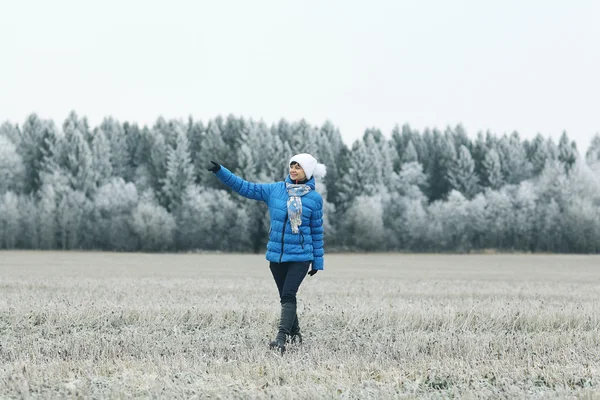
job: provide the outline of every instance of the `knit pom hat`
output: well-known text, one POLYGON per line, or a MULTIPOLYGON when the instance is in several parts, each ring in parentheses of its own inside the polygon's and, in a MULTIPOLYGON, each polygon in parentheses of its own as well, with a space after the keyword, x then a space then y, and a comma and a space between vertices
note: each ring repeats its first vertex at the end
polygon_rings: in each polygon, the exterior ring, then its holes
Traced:
POLYGON ((311 177, 322 178, 326 176, 326 165, 318 163, 316 159, 311 155, 306 153, 302 153, 294 156, 290 159, 289 164, 293 162, 297 162, 301 166, 304 171, 306 175, 307 179, 311 179, 311 177))

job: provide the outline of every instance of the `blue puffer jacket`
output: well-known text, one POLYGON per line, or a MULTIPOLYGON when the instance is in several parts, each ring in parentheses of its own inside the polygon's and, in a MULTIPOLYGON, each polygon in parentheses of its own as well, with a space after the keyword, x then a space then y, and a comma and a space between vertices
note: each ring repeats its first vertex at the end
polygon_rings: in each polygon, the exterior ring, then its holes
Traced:
POLYGON ((313 177, 306 183, 312 190, 302 197, 302 223, 299 227, 299 234, 293 234, 288 217, 287 208, 288 194, 286 188, 286 183, 294 183, 288 175, 285 182, 269 183, 254 183, 248 182, 237 176, 226 168, 222 166, 215 174, 221 181, 241 195, 247 198, 266 202, 269 209, 271 223, 266 255, 267 260, 273 262, 312 261, 313 269, 322 270, 324 265, 323 232, 323 203, 321 195, 315 191, 315 181, 313 177))

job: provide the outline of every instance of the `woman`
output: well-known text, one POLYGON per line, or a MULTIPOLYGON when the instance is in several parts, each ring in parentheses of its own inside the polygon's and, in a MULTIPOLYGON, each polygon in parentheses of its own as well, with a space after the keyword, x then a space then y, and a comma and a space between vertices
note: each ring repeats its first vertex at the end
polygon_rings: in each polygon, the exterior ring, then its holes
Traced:
POLYGON ((289 164, 289 174, 283 182, 257 184, 245 181, 224 167, 211 160, 213 166, 209 168, 222 182, 245 197, 266 202, 270 216, 270 229, 266 257, 270 264, 270 269, 278 288, 281 306, 279 329, 275 340, 270 343, 270 347, 277 349, 283 354, 288 335, 294 341, 303 342, 296 312, 296 293, 307 272, 311 277, 324 267, 323 230, 323 203, 321 195, 315 191, 315 178, 323 178, 326 174, 325 165, 321 164, 310 154, 302 153, 291 157, 289 164), (312 270, 308 270, 312 263, 312 270))

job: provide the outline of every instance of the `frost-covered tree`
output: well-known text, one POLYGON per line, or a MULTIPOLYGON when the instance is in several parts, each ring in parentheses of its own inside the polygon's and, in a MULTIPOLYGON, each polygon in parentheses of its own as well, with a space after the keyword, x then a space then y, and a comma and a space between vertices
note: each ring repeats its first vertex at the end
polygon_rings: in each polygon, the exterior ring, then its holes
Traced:
POLYGON ((352 199, 358 194, 362 194, 370 196, 383 192, 386 186, 389 187, 396 179, 395 173, 393 169, 393 148, 388 141, 385 140, 379 131, 373 130, 367 130, 362 139, 354 143, 350 156, 350 160, 348 174, 342 177, 345 184, 344 192, 350 192, 348 194, 352 199))
POLYGON ((78 121, 76 115, 72 113, 63 125, 64 133, 64 138, 60 160, 60 165, 68 179, 70 185, 73 190, 82 192, 85 195, 92 195, 96 188, 96 182, 92 152, 90 148, 91 136, 89 141, 86 137, 90 133, 82 132, 85 127, 84 123, 78 121))
POLYGON ((39 224, 40 248, 46 250, 55 249, 57 245, 57 195, 53 185, 49 183, 45 183, 42 187, 39 192, 38 210, 39 224))
POLYGON ((569 196, 569 188, 568 177, 565 172, 564 164, 557 160, 547 161, 544 169, 536 181, 536 192, 541 201, 545 203, 549 203, 552 200, 556 201, 561 207, 564 207, 569 196))
POLYGON ((194 166, 194 175, 197 183, 199 182, 198 179, 200 175, 200 171, 207 168, 205 162, 197 157, 200 151, 201 147, 201 143, 206 129, 202 121, 193 121, 191 116, 188 121, 187 133, 189 146, 189 151, 192 162, 194 166))
POLYGON ((409 141, 401 157, 402 163, 418 162, 418 155, 415 147, 412 140, 409 140, 409 141))
POLYGON ((482 132, 478 132, 476 139, 473 145, 470 149, 471 155, 474 161, 475 165, 475 171, 482 185, 483 186, 487 185, 487 176, 486 171, 484 165, 485 158, 489 150, 486 144, 485 138, 482 132))
POLYGON ((432 201, 445 197, 452 187, 448 179, 448 173, 451 167, 454 163, 457 157, 456 152, 452 138, 442 135, 438 130, 434 130, 431 142, 431 146, 430 157, 428 157, 428 166, 424 162, 425 171, 428 176, 428 190, 429 188, 428 198, 432 201))
POLYGON ((570 142, 566 131, 563 132, 559 140, 558 149, 558 159, 564 164, 566 172, 570 169, 575 162, 578 156, 578 153, 575 142, 570 142))
POLYGON ((468 198, 472 198, 478 191, 479 179, 475 171, 475 165, 469 150, 464 144, 459 149, 458 156, 448 170, 448 180, 452 187, 468 198))
POLYGON ((18 128, 10 123, 11 122, 6 121, 0 125, 0 137, 4 137, 16 146, 18 147, 19 143, 21 139, 21 134, 18 128))
POLYGON ((594 136, 586 153, 586 161, 589 165, 593 165, 599 163, 600 163, 600 133, 596 133, 594 136))
POLYGON ((484 193, 480 192, 468 203, 468 217, 467 228, 468 239, 474 249, 481 249, 487 246, 486 237, 487 239, 487 226, 486 215, 487 201, 484 193))
POLYGON ((6 136, 0 135, 0 195, 10 190, 16 193, 21 192, 23 188, 23 184, 25 180, 25 166, 21 157, 18 153, 16 145, 6 136))
POLYGON ((550 199, 549 203, 541 202, 537 203, 536 216, 536 226, 535 249, 538 251, 552 252, 553 251, 560 251, 563 247, 563 231, 562 226, 563 216, 559 206, 555 199, 550 199))
POLYGON ((100 187, 97 192, 94 199, 94 204, 93 221, 96 245, 101 248, 106 250, 127 251, 132 251, 137 249, 138 243, 131 227, 131 219, 132 213, 138 203, 138 195, 136 187, 133 183, 126 183, 122 177, 113 177, 110 181, 100 187))
POLYGON ((346 212, 342 219, 339 233, 343 238, 344 242, 351 248, 368 251, 378 250, 382 250, 382 244, 386 243, 385 236, 386 232, 383 220, 384 216, 383 195, 378 194, 373 196, 366 196, 362 195, 355 198, 352 205, 346 212))
POLYGON ((264 122, 258 122, 250 121, 248 128, 248 141, 246 142, 252 155, 253 162, 255 163, 256 175, 261 182, 275 181, 280 180, 287 174, 287 162, 291 156, 287 150, 282 140, 275 134, 274 130, 270 129, 264 122))
POLYGON ((198 174, 199 182, 204 186, 216 188, 220 188, 221 183, 212 176, 212 173, 206 170, 212 160, 222 164, 229 168, 233 168, 233 166, 225 164, 226 156, 228 154, 229 150, 223 139, 219 126, 215 121, 209 121, 207 129, 202 138, 199 152, 195 155, 198 164, 202 168, 197 172, 198 174))
POLYGON ((130 143, 127 136, 128 131, 118 121, 111 117, 104 119, 95 133, 94 137, 96 137, 97 131, 101 131, 104 135, 108 144, 108 149, 105 155, 106 160, 102 162, 110 162, 111 170, 113 176, 121 177, 126 180, 130 180, 132 175, 131 166, 131 156, 129 146, 130 143))
POLYGON ((167 159, 169 145, 167 143, 167 137, 156 128, 146 131, 146 137, 149 143, 149 155, 148 162, 144 165, 148 170, 137 170, 138 174, 137 181, 142 183, 144 189, 149 186, 155 194, 160 205, 166 208, 168 201, 163 192, 162 187, 166 178, 167 170, 167 159))
POLYGON ((399 183, 397 187, 403 196, 410 198, 425 201, 425 194, 427 187, 427 178, 420 163, 416 162, 410 162, 402 165, 402 167, 398 175, 399 179, 399 183))
POLYGON ((428 218, 426 206, 423 201, 416 199, 410 199, 404 198, 404 217, 402 221, 405 225, 406 236, 403 239, 403 248, 418 251, 425 251, 427 244, 426 242, 427 238, 428 218))
POLYGON ((532 175, 535 177, 541 173, 545 166, 547 160, 550 156, 550 152, 547 143, 544 139, 541 134, 538 134, 531 143, 527 157, 532 167, 532 175))
POLYGON ((249 229, 250 221, 243 205, 238 205, 226 191, 209 188, 202 188, 196 185, 191 185, 186 190, 182 199, 182 205, 178 211, 178 248, 183 249, 199 249, 229 251, 246 251, 251 250, 252 235, 249 229), (217 236, 215 232, 221 233, 217 236))
POLYGON ((44 131, 47 127, 48 122, 42 120, 35 114, 31 114, 26 120, 20 132, 21 133, 18 145, 18 152, 22 159, 24 164, 25 171, 24 190, 28 193, 33 193, 37 191, 41 185, 41 180, 40 175, 43 156, 42 152, 44 131))
POLYGON ((327 176, 324 178, 327 185, 327 197, 325 200, 328 202, 337 204, 341 201, 340 197, 340 193, 342 189, 342 177, 345 173, 342 154, 347 152, 348 150, 342 139, 339 129, 334 126, 329 120, 321 126, 317 140, 319 151, 318 158, 319 162, 323 163, 327 168, 327 176))
POLYGON ((499 249, 510 249, 510 239, 508 234, 513 218, 512 214, 513 212, 512 200, 506 186, 499 191, 487 190, 485 195, 487 206, 485 214, 486 224, 488 228, 487 233, 487 243, 489 247, 499 249))
MULTIPOLYGON (((149 162, 150 146, 148 139, 149 135, 147 126, 140 129, 138 125, 125 122, 123 125, 123 132, 126 140, 129 157, 127 164, 128 175, 123 177, 127 181, 133 181, 140 177, 138 173, 138 168, 142 168, 143 170, 147 170, 146 164, 149 162)), ((116 171, 113 168, 113 172, 118 171, 118 166, 116 171)), ((115 157, 115 164, 117 159, 115 157)))
POLYGON ((152 194, 147 192, 142 195, 138 204, 132 212, 131 227, 136 235, 138 242, 138 248, 144 251, 164 251, 172 249, 174 244, 176 225, 175 218, 163 207, 157 204, 156 200, 152 194))
POLYGON ((600 207, 589 198, 576 197, 572 200, 565 209, 562 224, 566 238, 568 236, 568 250, 572 252, 585 253, 596 253, 600 252, 600 207))
POLYGON ((18 240, 17 247, 24 249, 40 249, 40 237, 39 230, 40 226, 39 221, 39 212, 34 195, 20 195, 18 201, 20 234, 18 240))
POLYGON ((7 249, 15 248, 20 231, 18 200, 18 196, 10 190, 4 194, 0 194, 0 248, 7 249))
POLYGON ((496 149, 491 149, 485 156, 483 163, 484 174, 486 181, 486 185, 493 190, 497 190, 501 188, 504 184, 504 176, 503 176, 500 158, 496 149))
POLYGON ((468 225, 468 200, 461 193, 456 190, 452 190, 448 195, 447 201, 439 200, 431 204, 429 208, 428 235, 429 240, 436 246, 435 250, 456 250, 464 252, 470 250, 471 244, 468 239, 469 238, 468 225))
POLYGON ((194 183, 194 167, 191 161, 189 150, 189 146, 187 134, 180 125, 174 126, 176 133, 176 141, 174 145, 167 148, 167 166, 166 175, 163 181, 162 191, 166 200, 167 208, 172 211, 180 205, 182 196, 188 186, 194 183))
POLYGON ((94 186, 97 187, 103 185, 109 180, 113 173, 113 168, 111 163, 112 153, 111 146, 105 135, 104 131, 100 129, 96 129, 92 136, 90 149, 92 156, 92 165, 91 167, 93 176, 94 186))
POLYGON ((91 215, 93 209, 90 201, 82 191, 69 189, 62 194, 58 201, 56 209, 56 225, 58 240, 58 247, 64 250, 89 248, 91 232, 86 227, 86 218, 91 215))
POLYGON ((215 122, 221 132, 221 136, 225 146, 228 150, 219 161, 233 170, 238 168, 236 155, 240 148, 239 146, 243 143, 242 136, 244 133, 248 131, 248 124, 242 117, 238 118, 231 114, 224 120, 220 117, 216 117, 215 122))
POLYGON ((527 159, 526 151, 517 132, 513 132, 510 137, 505 136, 498 142, 497 149, 500 157, 502 170, 505 182, 508 184, 517 184, 526 179, 530 178, 531 174, 531 165, 527 159))
POLYGON ((531 251, 534 244, 534 240, 536 220, 536 205, 538 198, 532 183, 528 181, 524 181, 515 189, 512 195, 512 220, 510 224, 509 236, 512 242, 511 247, 517 249, 527 251, 531 251))

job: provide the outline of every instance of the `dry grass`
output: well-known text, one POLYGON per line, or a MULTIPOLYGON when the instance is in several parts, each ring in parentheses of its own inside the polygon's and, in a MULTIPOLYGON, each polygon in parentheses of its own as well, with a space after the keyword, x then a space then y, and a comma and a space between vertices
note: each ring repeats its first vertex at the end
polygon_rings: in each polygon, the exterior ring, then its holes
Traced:
POLYGON ((306 344, 294 347, 282 357, 268 350, 267 343, 274 336, 278 313, 277 291, 263 256, 231 255, 170 255, 38 252, 0 252, 0 397, 165 398, 363 398, 600 398, 600 256, 502 255, 328 255, 325 270, 303 282, 299 296, 299 311, 306 344))

